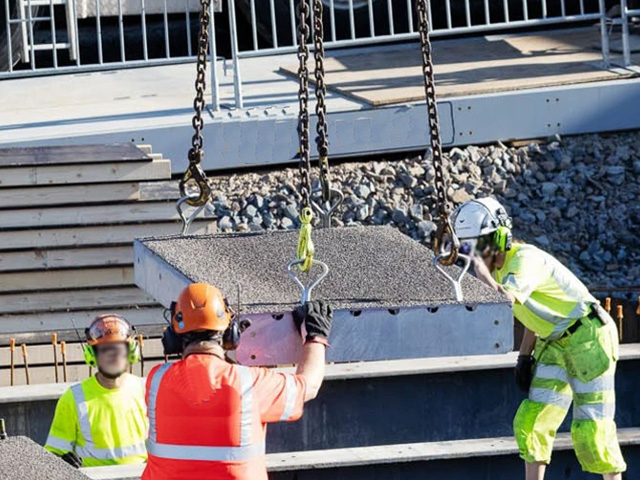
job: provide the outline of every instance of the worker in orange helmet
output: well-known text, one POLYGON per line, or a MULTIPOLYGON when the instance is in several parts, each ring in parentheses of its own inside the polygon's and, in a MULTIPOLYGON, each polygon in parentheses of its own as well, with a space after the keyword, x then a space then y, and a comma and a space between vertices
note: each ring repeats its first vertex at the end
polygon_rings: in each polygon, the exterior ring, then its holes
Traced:
POLYGON ((148 375, 146 396, 150 428, 147 445, 149 458, 141 480, 266 480, 265 451, 266 423, 297 420, 302 416, 304 403, 316 397, 324 377, 325 351, 332 321, 332 309, 326 302, 314 301, 300 306, 292 313, 299 330, 304 323, 306 336, 300 363, 295 374, 277 373, 268 369, 242 366, 225 362, 225 350, 233 350, 238 346, 240 335, 249 322, 239 320, 217 287, 200 283, 188 286, 171 307, 171 326, 164 332, 163 343, 166 354, 182 353, 181 361, 156 366, 148 375))
POLYGON ((116 314, 103 314, 96 317, 85 331, 87 343, 83 345, 84 360, 90 366, 97 369, 97 373, 89 378, 70 387, 59 399, 45 448, 75 467, 88 467, 144 463, 147 457, 145 443, 147 432, 147 418, 144 397, 144 384, 141 378, 127 373, 129 366, 140 360, 140 346, 135 337, 135 328, 124 318, 116 314))

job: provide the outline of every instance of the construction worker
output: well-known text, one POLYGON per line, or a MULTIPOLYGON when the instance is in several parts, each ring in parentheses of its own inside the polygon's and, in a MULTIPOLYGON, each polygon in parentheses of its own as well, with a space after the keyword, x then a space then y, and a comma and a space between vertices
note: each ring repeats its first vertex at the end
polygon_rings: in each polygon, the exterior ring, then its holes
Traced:
POLYGON ((468 202, 458 207, 453 216, 454 231, 460 240, 462 251, 473 255, 473 264, 477 277, 511 300, 515 317, 524 325, 525 331, 516 368, 516 383, 529 395, 520 406, 514 419, 514 430, 521 457, 525 460, 526 480, 542 480, 551 456, 555 435, 573 400, 573 419, 571 430, 574 449, 584 471, 603 475, 606 480, 619 480, 626 467, 619 446, 614 418, 615 408, 614 376, 618 355, 618 336, 615 323, 579 279, 555 258, 532 245, 512 242, 511 219, 502 205, 492 197, 468 202))
POLYGON ((83 345, 84 358, 87 364, 97 369, 97 374, 69 388, 59 399, 45 448, 77 468, 82 467, 143 463, 147 457, 145 443, 147 435, 147 422, 144 395, 144 384, 141 378, 127 373, 128 366, 140 359, 140 348, 135 336, 135 329, 121 316, 114 314, 105 314, 96 317, 85 331, 87 343, 83 345))
POLYGON ((293 316, 299 328, 303 323, 306 329, 306 340, 302 349, 302 358, 295 374, 277 373, 268 369, 242 366, 225 362, 225 351, 236 349, 247 323, 239 320, 216 287, 206 284, 192 284, 185 289, 171 308, 171 326, 164 332, 163 345, 167 354, 182 353, 182 360, 154 367, 147 378, 147 399, 150 428, 148 443, 149 458, 142 480, 208 480, 266 480, 265 453, 266 423, 298 420, 303 412, 303 404, 316 396, 323 380, 326 348, 332 319, 332 309, 325 302, 310 302, 296 309, 293 316))

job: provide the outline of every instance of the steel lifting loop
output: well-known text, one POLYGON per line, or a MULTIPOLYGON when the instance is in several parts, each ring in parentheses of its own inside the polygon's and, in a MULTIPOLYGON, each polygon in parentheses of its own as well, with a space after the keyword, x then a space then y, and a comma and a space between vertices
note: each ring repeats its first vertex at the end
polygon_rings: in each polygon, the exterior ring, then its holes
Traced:
POLYGON ((316 278, 306 285, 299 279, 295 272, 295 268, 297 265, 301 271, 301 265, 306 261, 302 258, 291 261, 287 266, 287 272, 300 288, 302 293, 301 296, 301 304, 304 304, 310 301, 312 291, 327 275, 329 271, 329 267, 323 262, 313 259, 310 262, 311 266, 315 265, 320 266, 322 270, 316 278))
POLYGON ((433 239, 433 250, 439 260, 439 264, 447 266, 454 265, 459 255, 460 243, 455 233, 448 216, 445 214, 440 217, 435 235, 433 239), (445 252, 445 248, 446 240, 449 240, 448 252, 445 252))
POLYGON ((187 203, 189 206, 189 200, 192 199, 193 200, 199 197, 196 195, 188 196, 190 195, 185 195, 179 199, 176 205, 176 208, 183 223, 181 235, 187 235, 190 226, 193 221, 198 215, 206 206, 206 202, 198 206, 197 207, 192 214, 187 217, 185 213, 186 209, 182 208, 184 203, 187 203))
POLYGON ((300 213, 300 219, 302 224, 300 229, 296 261, 299 261, 299 270, 303 272, 308 272, 313 264, 313 257, 315 250, 313 242, 311 238, 313 213, 310 207, 304 207, 300 213))
POLYGON ((331 227, 331 219, 335 211, 342 203, 344 199, 344 194, 339 190, 331 188, 329 191, 329 199, 335 199, 335 201, 321 202, 319 203, 312 199, 311 202, 313 208, 319 216, 321 220, 321 224, 323 228, 327 228, 331 227))
POLYGON ((198 207, 204 205, 209 201, 212 191, 210 186, 203 171, 199 165, 190 164, 179 184, 180 192, 182 197, 187 197, 185 201, 189 206, 198 207), (196 185, 198 189, 198 194, 189 194, 186 189, 187 185, 192 180, 196 185))
POLYGON ((443 267, 442 259, 451 254, 440 254, 436 255, 433 261, 433 265, 450 281, 454 289, 454 294, 456 301, 461 302, 463 301, 463 296, 461 282, 462 279, 467 272, 471 263, 471 259, 469 256, 462 254, 457 254, 457 257, 463 260, 464 264, 458 277, 454 279, 443 267))

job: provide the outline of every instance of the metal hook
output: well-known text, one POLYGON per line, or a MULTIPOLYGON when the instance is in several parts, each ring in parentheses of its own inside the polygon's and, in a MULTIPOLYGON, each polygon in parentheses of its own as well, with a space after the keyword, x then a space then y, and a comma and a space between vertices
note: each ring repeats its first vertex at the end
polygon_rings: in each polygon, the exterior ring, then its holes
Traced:
POLYGON ((184 210, 181 208, 182 204, 186 203, 190 200, 193 200, 199 198, 199 195, 185 195, 179 199, 176 205, 176 208, 183 223, 183 226, 181 234, 186 235, 192 222, 202 210, 206 207, 207 203, 205 203, 197 207, 191 215, 187 217, 185 214, 185 208, 184 210))
POLYGON ((304 304, 310 301, 312 290, 325 278, 329 271, 329 267, 325 263, 318 260, 312 260, 312 266, 317 265, 322 268, 322 272, 311 282, 307 285, 304 285, 296 275, 294 267, 298 266, 306 261, 303 259, 297 259, 288 263, 287 270, 289 275, 296 283, 300 288, 302 292, 301 299, 301 304, 304 304))
POLYGON ((463 301, 463 296, 461 284, 462 279, 468 270, 472 259, 467 255, 458 253, 457 257, 464 260, 464 265, 460 273, 456 279, 450 276, 445 270, 440 263, 440 259, 449 257, 450 253, 444 253, 434 256, 433 265, 450 281, 454 288, 454 294, 456 301, 461 302, 463 301))
POLYGON ((322 227, 326 228, 331 227, 331 219, 334 212, 344 201, 344 195, 342 191, 335 189, 330 189, 330 199, 337 198, 337 200, 331 204, 330 201, 317 203, 315 200, 311 199, 311 205, 321 219, 322 227))

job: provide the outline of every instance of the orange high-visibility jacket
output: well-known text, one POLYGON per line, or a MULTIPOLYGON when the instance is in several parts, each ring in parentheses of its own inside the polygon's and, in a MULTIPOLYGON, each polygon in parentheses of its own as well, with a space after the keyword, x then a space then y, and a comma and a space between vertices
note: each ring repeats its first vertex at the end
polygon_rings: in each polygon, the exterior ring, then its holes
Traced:
POLYGON ((227 364, 213 355, 193 354, 175 363, 166 363, 153 368, 147 379, 146 398, 149 418, 148 461, 141 480, 266 480, 265 453, 266 423, 297 420, 302 416, 306 385, 303 378, 297 375, 278 373, 266 369, 227 364))

